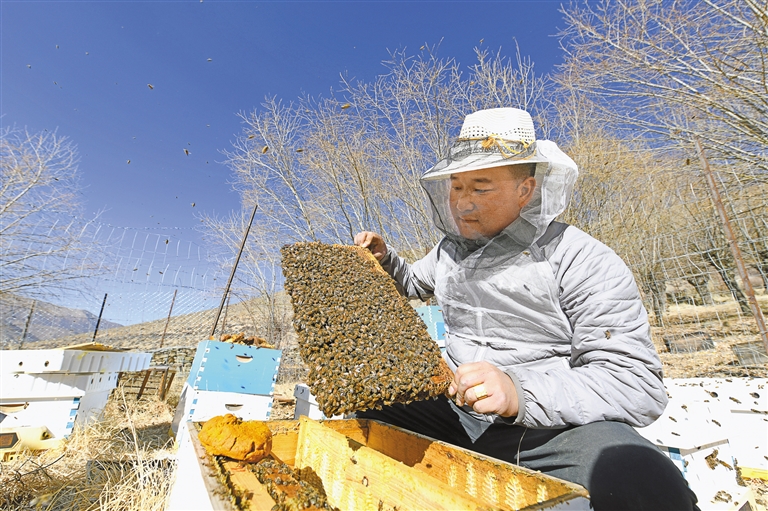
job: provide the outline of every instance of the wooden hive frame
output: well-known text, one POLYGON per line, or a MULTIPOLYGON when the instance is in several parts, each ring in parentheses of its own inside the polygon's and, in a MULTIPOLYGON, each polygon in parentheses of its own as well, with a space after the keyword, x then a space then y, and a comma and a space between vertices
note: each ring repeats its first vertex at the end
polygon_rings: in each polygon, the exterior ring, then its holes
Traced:
MULTIPOLYGON (((266 421, 273 433, 273 456, 294 469, 309 467, 320 479, 330 504, 342 510, 417 509, 589 509, 588 494, 582 487, 571 483, 463 449, 372 420, 337 420, 317 422, 305 417, 298 421, 266 421)), ((209 457, 192 435, 203 465, 207 467, 209 492, 220 499, 219 509, 269 510, 276 504, 253 473, 240 462, 209 457)))
POLYGON ((285 287, 291 296, 294 309, 294 326, 298 334, 300 353, 309 370, 307 383, 321 410, 329 417, 355 411, 434 397, 445 393, 454 375, 442 359, 439 348, 415 310, 398 292, 393 279, 386 273, 368 249, 356 246, 332 245, 314 242, 289 245, 282 248, 285 287))

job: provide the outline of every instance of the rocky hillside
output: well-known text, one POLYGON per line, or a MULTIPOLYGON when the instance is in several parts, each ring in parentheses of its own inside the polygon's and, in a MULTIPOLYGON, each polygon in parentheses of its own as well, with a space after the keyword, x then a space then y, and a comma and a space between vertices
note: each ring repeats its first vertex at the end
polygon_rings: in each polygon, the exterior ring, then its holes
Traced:
MULTIPOLYGON (((104 329, 100 328, 96 341, 110 346, 141 350, 154 350, 162 347, 179 346, 196 346, 200 342, 208 339, 218 309, 209 309, 204 311, 172 316, 168 322, 165 318, 138 324, 104 329)), ((268 309, 262 300, 253 300, 232 304, 223 311, 218 321, 216 333, 217 337, 224 333, 236 334, 241 332, 248 336, 260 336, 285 347, 290 344, 294 335, 290 322, 292 314, 290 303, 287 297, 279 296, 271 322, 268 318, 268 309)), ((34 349, 58 348, 92 341, 92 329, 87 332, 76 334, 68 334, 50 338, 32 344, 26 343, 25 348, 34 349)))
MULTIPOLYGON (((60 306, 43 301, 31 299, 14 295, 5 295, 0 298, 0 348, 17 348, 23 339, 25 344, 32 344, 42 341, 49 340, 81 334, 92 336, 98 317, 88 311, 60 306), (24 334, 29 318, 29 325, 24 334)), ((123 326, 103 319, 99 326, 99 331, 105 331, 123 326)))

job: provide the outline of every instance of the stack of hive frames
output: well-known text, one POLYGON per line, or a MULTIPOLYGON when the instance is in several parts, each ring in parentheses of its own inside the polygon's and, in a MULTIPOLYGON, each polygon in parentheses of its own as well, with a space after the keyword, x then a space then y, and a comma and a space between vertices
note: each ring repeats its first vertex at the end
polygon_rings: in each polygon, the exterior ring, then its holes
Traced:
POLYGON ((393 281, 367 249, 353 246, 335 245, 312 242, 289 245, 282 248, 282 263, 286 289, 291 297, 294 310, 294 326, 298 334, 300 353, 309 370, 307 383, 321 410, 328 416, 435 397, 445 393, 452 379, 452 373, 441 357, 438 346, 431 338, 424 323, 405 298, 399 295, 393 281))

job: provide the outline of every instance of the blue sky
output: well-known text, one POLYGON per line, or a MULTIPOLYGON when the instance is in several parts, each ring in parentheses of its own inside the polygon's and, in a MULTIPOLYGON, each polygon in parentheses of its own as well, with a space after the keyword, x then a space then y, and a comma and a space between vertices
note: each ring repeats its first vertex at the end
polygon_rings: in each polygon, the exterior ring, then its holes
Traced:
MULTIPOLYGON (((523 55, 531 56, 539 72, 550 72, 561 58, 556 32, 563 25, 559 1, 425 1, 421 2, 327 1, 24 1, 0 0, 0 124, 38 130, 56 130, 79 147, 83 210, 86 219, 101 211, 100 223, 171 235, 174 240, 201 244, 197 213, 224 215, 240 207, 239 196, 231 190, 229 170, 221 161, 242 127, 236 113, 254 111, 268 94, 290 101, 303 94, 325 95, 339 84, 340 73, 369 82, 385 70, 381 63, 391 50, 404 49, 414 55, 423 44, 440 44, 438 55, 472 65, 476 46, 514 56, 516 40, 523 55)), ((98 295, 87 308, 97 313, 102 298, 98 295)))
POLYGON ((514 38, 542 71, 549 71, 560 58, 557 39, 552 36, 562 24, 558 1, 465 2, 358 2, 96 1, 2 1, 1 124, 28 127, 31 131, 56 130, 78 145, 86 215, 103 210, 101 221, 117 226, 148 228, 194 228, 198 211, 221 214, 240 206, 228 183, 229 174, 220 151, 228 148, 241 128, 236 112, 256 109, 267 94, 290 101, 302 94, 319 95, 338 85, 340 72, 368 81, 383 71, 388 49, 406 48, 416 52, 423 43, 442 43, 438 54, 471 65, 475 45, 514 53, 514 38))

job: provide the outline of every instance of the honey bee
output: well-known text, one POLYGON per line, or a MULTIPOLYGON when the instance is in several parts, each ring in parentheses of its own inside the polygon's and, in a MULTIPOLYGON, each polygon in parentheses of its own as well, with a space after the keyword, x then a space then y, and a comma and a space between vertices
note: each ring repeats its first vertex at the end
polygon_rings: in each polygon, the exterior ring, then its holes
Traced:
POLYGON ((365 250, 359 248, 313 243, 300 243, 282 248, 285 284, 294 308, 294 326, 299 336, 299 354, 312 369, 307 382, 325 414, 332 415, 399 402, 405 403, 442 394, 449 382, 441 372, 439 351, 427 332, 423 322, 404 298, 400 296, 391 280, 365 250))

